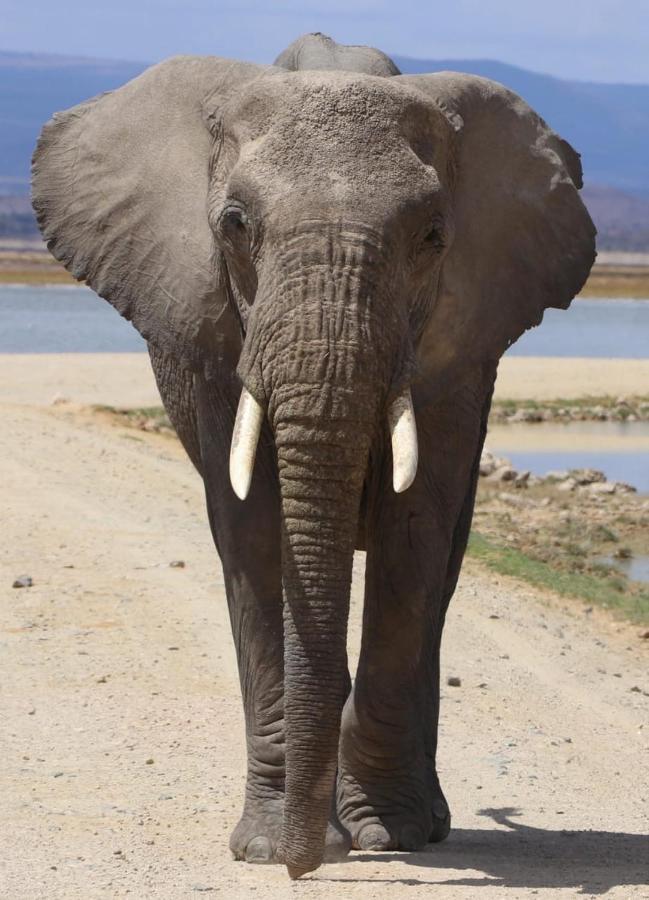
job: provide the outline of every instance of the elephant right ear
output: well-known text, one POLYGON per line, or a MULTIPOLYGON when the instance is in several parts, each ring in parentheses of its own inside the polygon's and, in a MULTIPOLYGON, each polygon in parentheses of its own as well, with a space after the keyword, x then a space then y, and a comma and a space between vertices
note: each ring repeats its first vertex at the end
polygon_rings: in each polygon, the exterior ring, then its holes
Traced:
POLYGON ((452 188, 453 238, 442 263, 431 312, 419 343, 418 356, 422 377, 432 384, 471 362, 492 365, 526 330, 540 323, 547 307, 567 308, 586 280, 595 258, 595 228, 579 196, 582 180, 579 155, 536 114, 523 99, 494 81, 461 73, 441 72, 427 75, 401 76, 396 80, 422 92, 446 116, 455 133, 451 167, 454 175, 452 188))
POLYGON ((267 68, 213 57, 176 57, 153 67, 118 90, 105 94, 58 114, 43 129, 33 158, 32 200, 38 222, 50 250, 78 280, 82 280, 131 321, 146 340, 191 369, 210 369, 231 341, 240 343, 238 320, 229 303, 207 217, 210 165, 215 142, 209 127, 220 107, 244 85, 267 68))

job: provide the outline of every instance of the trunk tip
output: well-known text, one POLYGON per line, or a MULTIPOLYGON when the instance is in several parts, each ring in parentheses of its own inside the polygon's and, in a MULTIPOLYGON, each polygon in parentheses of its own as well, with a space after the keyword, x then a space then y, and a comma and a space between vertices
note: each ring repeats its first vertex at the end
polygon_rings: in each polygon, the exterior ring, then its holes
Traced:
POLYGON ((310 871, 314 871, 317 867, 310 867, 304 868, 299 866, 295 866, 288 864, 286 866, 288 874, 291 880, 297 880, 310 871))

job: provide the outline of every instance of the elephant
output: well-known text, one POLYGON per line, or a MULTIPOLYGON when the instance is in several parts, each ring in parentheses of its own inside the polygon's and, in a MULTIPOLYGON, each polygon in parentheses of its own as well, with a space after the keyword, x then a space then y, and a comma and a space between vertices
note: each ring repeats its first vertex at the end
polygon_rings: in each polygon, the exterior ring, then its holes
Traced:
POLYGON ((491 80, 453 72, 403 76, 384 54, 368 48, 343 48, 321 34, 301 38, 269 66, 212 57, 178 56, 155 65, 126 85, 54 116, 42 131, 33 159, 33 206, 51 253, 131 322, 145 339, 163 402, 182 444, 204 482, 209 523, 223 571, 240 677, 247 745, 247 777, 242 813, 229 841, 235 859, 283 863, 293 880, 356 849, 414 851, 449 834, 450 814, 436 771, 441 639, 447 606, 455 589, 470 530, 480 458, 499 358, 523 332, 541 322, 546 307, 566 308, 581 288, 595 259, 595 229, 578 193, 583 183, 579 156, 517 95, 491 80), (366 550, 362 643, 353 685, 348 669, 346 641, 353 553, 366 550))
POLYGON ((323 33, 314 33, 301 36, 285 49, 276 59, 274 65, 293 71, 302 69, 339 70, 352 71, 369 75, 384 76, 401 75, 400 70, 389 56, 373 47, 340 45, 323 33))

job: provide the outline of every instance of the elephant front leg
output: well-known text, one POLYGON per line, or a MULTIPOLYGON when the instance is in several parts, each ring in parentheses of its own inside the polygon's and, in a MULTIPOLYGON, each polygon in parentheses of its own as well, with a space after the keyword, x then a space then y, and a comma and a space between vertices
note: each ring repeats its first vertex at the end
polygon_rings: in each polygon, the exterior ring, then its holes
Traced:
MULTIPOLYGON (((285 765, 284 700, 284 653, 279 495, 270 437, 262 438, 250 493, 244 503, 235 496, 228 479, 228 460, 235 401, 222 395, 215 384, 198 383, 197 399, 202 471, 205 484, 210 526, 223 568, 232 633, 237 659, 246 730, 247 770, 245 792, 241 816, 230 837, 229 845, 235 859, 258 863, 275 862, 284 813, 285 765)), ((349 836, 338 824, 334 807, 326 841, 326 859, 341 859, 351 847, 349 836)))
POLYGON ((354 846, 360 849, 385 850, 389 849, 416 850, 431 841, 444 840, 450 828, 450 813, 436 774, 435 759, 439 697, 439 651, 444 614, 445 547, 437 545, 441 560, 436 567, 425 561, 427 572, 422 574, 422 560, 405 541, 400 541, 392 528, 387 539, 368 549, 363 639, 355 686, 344 708, 341 734, 338 791, 338 810, 341 821, 350 832, 354 846))
POLYGON ((254 585, 254 575, 243 579, 226 575, 228 601, 233 637, 237 655, 246 732, 247 770, 243 810, 239 821, 231 835, 229 845, 235 858, 252 862, 270 862, 274 860, 282 823, 285 773, 283 702, 283 646, 281 612, 281 596, 264 584, 260 592, 254 585))
MULTIPOLYGON (((228 843, 235 859, 256 863, 275 863, 284 814, 285 760, 282 593, 278 554, 269 536, 277 533, 259 513, 255 518, 255 526, 264 539, 256 542, 251 532, 241 536, 239 548, 247 548, 245 566, 233 573, 228 553, 224 554, 224 567, 232 632, 236 650, 245 720, 247 752, 247 772, 243 811, 228 843)), ((339 825, 332 797, 332 813, 326 836, 325 861, 338 861, 349 852, 351 845, 349 834, 339 825)))

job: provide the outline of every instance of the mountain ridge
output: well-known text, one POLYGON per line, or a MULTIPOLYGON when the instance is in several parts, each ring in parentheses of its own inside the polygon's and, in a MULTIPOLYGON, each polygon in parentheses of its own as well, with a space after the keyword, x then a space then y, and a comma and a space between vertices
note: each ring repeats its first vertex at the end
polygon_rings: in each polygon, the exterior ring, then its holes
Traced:
MULTIPOLYGON (((649 143, 649 85, 570 81, 494 60, 421 59, 394 54, 393 59, 405 75, 445 70, 465 72, 497 80, 521 95, 557 131, 581 152, 586 186, 584 196, 598 227, 600 248, 649 250, 649 158, 643 150, 649 143)), ((51 54, 0 51, 0 195, 26 196, 29 191, 30 158, 40 129, 55 111, 75 105, 93 95, 114 89, 142 72, 149 63, 51 54)), ((15 225, 21 235, 36 227, 20 204, 4 203, 0 205, 0 234, 8 234, 15 225)))

